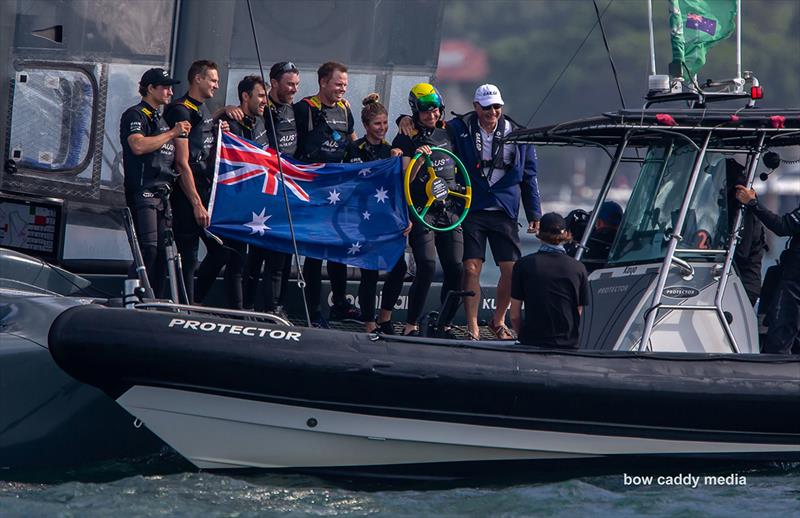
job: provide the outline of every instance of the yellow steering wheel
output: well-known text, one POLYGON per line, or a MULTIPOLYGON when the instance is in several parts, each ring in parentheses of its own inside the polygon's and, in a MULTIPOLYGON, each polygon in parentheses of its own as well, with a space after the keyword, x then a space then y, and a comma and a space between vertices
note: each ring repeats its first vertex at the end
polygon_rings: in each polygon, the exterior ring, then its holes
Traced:
POLYGON ((456 166, 456 170, 463 177, 465 185, 465 192, 461 193, 450 189, 446 180, 436 175, 430 156, 419 152, 411 160, 405 171, 404 183, 405 197, 411 213, 417 220, 427 227, 435 231, 442 232, 453 230, 463 222, 470 208, 472 196, 471 184, 470 179, 465 167, 458 157, 449 150, 437 147, 431 147, 432 151, 440 152, 447 155, 453 159, 456 166), (465 199, 465 205, 463 211, 454 223, 446 227, 437 227, 424 220, 425 216, 434 202, 438 200, 444 202, 450 196, 465 199), (416 162, 422 155, 429 178, 426 183, 425 190, 428 198, 423 209, 419 212, 413 202, 410 189, 412 174, 416 162))

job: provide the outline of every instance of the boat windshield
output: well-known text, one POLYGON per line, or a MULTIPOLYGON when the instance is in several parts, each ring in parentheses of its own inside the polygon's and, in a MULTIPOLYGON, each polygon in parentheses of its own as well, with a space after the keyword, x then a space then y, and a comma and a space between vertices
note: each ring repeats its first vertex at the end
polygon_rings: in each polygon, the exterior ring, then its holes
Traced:
MULTIPOLYGON (((670 139, 659 145, 650 147, 633 191, 609 258, 611 264, 647 262, 664 258, 688 185, 697 152, 695 148, 670 139)), ((704 157, 701 170, 682 232, 678 229, 683 238, 677 248, 686 250, 723 249, 728 237, 728 213, 726 189, 726 160, 723 154, 707 152, 704 157)))

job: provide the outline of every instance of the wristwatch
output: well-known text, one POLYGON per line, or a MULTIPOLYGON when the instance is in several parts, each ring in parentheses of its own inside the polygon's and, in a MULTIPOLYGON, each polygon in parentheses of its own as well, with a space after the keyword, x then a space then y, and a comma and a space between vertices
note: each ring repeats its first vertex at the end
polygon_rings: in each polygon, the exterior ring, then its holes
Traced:
POLYGON ((757 197, 755 197, 753 198, 746 203, 747 207, 752 208, 756 207, 758 203, 758 201, 757 197))

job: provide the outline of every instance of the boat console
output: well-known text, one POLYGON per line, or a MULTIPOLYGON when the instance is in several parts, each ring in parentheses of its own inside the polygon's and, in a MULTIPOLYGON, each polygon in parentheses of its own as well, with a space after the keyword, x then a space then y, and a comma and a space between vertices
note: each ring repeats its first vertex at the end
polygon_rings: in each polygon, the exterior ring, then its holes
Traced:
MULTIPOLYGON (((793 110, 745 109, 667 109, 658 107, 609 113, 599 117, 533 129, 519 130, 508 137, 509 142, 564 146, 593 146, 604 150, 612 160, 586 229, 593 229, 599 206, 605 201, 622 162, 637 162, 641 168, 605 267, 591 274, 591 301, 582 318, 581 348, 626 351, 669 351, 715 353, 759 353, 757 318, 733 266, 734 253, 739 237, 743 208, 729 214, 726 178, 727 158, 734 158, 745 167, 748 185, 752 185, 756 170, 767 151, 800 143, 800 112, 793 110)), ((591 237, 591 230, 584 234, 577 257, 581 258, 591 237)))

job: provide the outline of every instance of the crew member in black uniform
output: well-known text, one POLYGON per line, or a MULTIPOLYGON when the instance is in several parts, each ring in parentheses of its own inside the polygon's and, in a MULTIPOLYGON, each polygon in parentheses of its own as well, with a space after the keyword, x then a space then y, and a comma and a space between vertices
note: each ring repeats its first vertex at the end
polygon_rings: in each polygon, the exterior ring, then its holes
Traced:
MULTIPOLYGON (((395 334, 391 318, 394 306, 401 292, 407 268, 405 259, 402 255, 386 277, 382 291, 380 314, 376 321, 375 308, 378 270, 360 269, 359 297, 360 309, 366 332, 378 331, 384 334, 395 334)), ((384 105, 379 102, 380 98, 377 93, 372 93, 362 100, 361 119, 366 132, 365 136, 349 144, 346 150, 344 161, 348 163, 362 163, 385 159, 403 155, 401 150, 390 146, 385 137, 388 127, 388 113, 384 105)), ((412 229, 410 224, 406 234, 412 229)))
MULTIPOLYGON (((264 113, 264 121, 269 147, 279 150, 282 155, 294 156, 297 146, 297 132, 292 102, 300 81, 299 71, 293 62, 276 62, 270 69, 270 89, 267 99, 267 105, 270 111, 264 113), (276 136, 272 134, 272 126, 266 118, 271 115, 274 124, 276 136)), ((244 300, 245 308, 252 309, 255 305, 257 289, 263 265, 263 310, 286 317, 285 307, 291 266, 291 255, 287 253, 250 246, 245 269, 244 300)))
MULTIPOLYGON (((751 305, 755 306, 761 294, 762 276, 762 262, 764 254, 767 249, 764 226, 752 211, 746 211, 743 215, 739 233, 739 240, 734 255, 734 264, 751 305)), ((728 224, 731 231, 737 214, 741 206, 735 196, 737 185, 746 186, 747 180, 744 167, 732 158, 726 158, 726 181, 728 196, 728 224)))
MULTIPOLYGON (((211 61, 201 60, 191 64, 188 74, 189 88, 187 94, 173 101, 165 110, 165 118, 171 127, 182 121, 189 122, 192 127, 186 138, 175 138, 175 166, 179 176, 179 188, 173 191, 171 199, 175 216, 174 226, 176 243, 183 262, 184 280, 190 302, 201 301, 215 278, 215 274, 209 278, 198 278, 198 296, 195 298, 194 277, 197 266, 199 239, 203 239, 207 249, 207 257, 213 254, 227 256, 229 250, 207 236, 204 229, 210 224, 210 217, 207 210, 213 178, 213 153, 216 135, 213 116, 204 102, 211 98, 219 87, 217 65, 211 61)), ((236 301, 234 281, 228 279, 228 304, 232 307, 241 307, 241 297, 236 301)), ((227 123, 221 122, 223 130, 229 130, 227 123)), ((241 286, 241 277, 237 285, 241 286)))
MULTIPOLYGON (((247 245, 243 242, 232 239, 225 239, 224 244, 228 249, 220 253, 208 254, 198 269, 198 279, 203 281, 198 281, 198 289, 195 295, 202 301, 207 291, 223 267, 225 267, 225 284, 230 308, 239 309, 243 308, 242 275, 244 261, 247 251, 247 245)), ((229 132, 260 144, 263 148, 267 146, 267 134, 263 117, 267 97, 265 85, 260 76, 253 75, 242 78, 237 87, 240 103, 239 107, 242 116, 238 120, 223 113, 218 118, 228 123, 229 132)))
MULTIPOLYGON (((318 78, 319 90, 317 95, 304 98, 294 105, 294 109, 298 140, 295 157, 306 163, 337 163, 343 161, 347 145, 356 139, 353 114, 344 99, 348 83, 347 66, 336 62, 326 62, 318 68, 318 78)), ((347 270, 344 264, 328 261, 327 270, 330 281, 333 301, 330 313, 331 320, 357 319, 361 312, 346 299, 347 270)), ((308 285, 308 308, 312 319, 322 328, 327 325, 320 313, 321 275, 322 260, 306 257, 303 268, 303 273, 308 285)))
POLYGON ((565 219, 556 213, 548 213, 541 217, 538 237, 542 243, 538 251, 523 257, 515 263, 512 274, 512 286, 510 315, 512 323, 521 343, 550 348, 577 349, 579 344, 579 324, 583 309, 589 302, 588 274, 582 263, 567 255, 563 243, 568 239, 565 219), (524 320, 521 307, 524 302, 525 308, 524 320))
MULTIPOLYGON (((419 334, 419 324, 435 271, 437 253, 444 273, 444 280, 441 291, 442 303, 450 290, 459 290, 462 282, 463 268, 462 263, 464 242, 461 227, 447 232, 435 232, 420 223, 414 223, 409 236, 409 243, 413 251, 417 273, 410 289, 406 324, 403 333, 407 335, 419 334)), ((418 151, 430 155, 436 175, 446 181, 449 189, 460 191, 461 187, 455 180, 455 164, 450 157, 438 152, 431 153, 430 147, 439 147, 452 151, 454 147, 443 121, 444 104, 438 91, 431 84, 419 83, 411 89, 408 100, 411 108, 415 134, 411 137, 398 133, 391 146, 402 149, 404 170, 418 151)), ((425 217, 437 227, 449 226, 456 221, 455 206, 450 196, 445 202, 435 201, 425 217)), ((428 175, 421 167, 411 183, 411 193, 417 211, 421 212, 427 201, 426 186, 428 175)), ((444 315, 444 319, 447 324, 454 315, 444 315)))
POLYGON ((736 196, 738 201, 746 206, 764 225, 768 229, 779 236, 787 236, 791 238, 780 258, 780 279, 777 290, 768 309, 765 322, 768 327, 766 342, 762 344, 762 352, 774 354, 800 354, 800 205, 795 209, 782 216, 774 214, 761 204, 754 190, 741 185, 736 185, 736 196))
MULTIPOLYGON (((165 231, 170 225, 168 196, 175 179, 173 167, 174 153, 173 138, 192 130, 189 122, 181 122, 171 129, 159 113, 158 109, 169 102, 172 95, 172 86, 180 82, 169 76, 165 69, 153 68, 144 73, 138 85, 142 101, 126 110, 120 119, 120 140, 123 152, 124 183, 126 202, 132 214, 147 274, 156 297, 161 297, 166 277, 165 246, 165 231)), ((137 278, 135 265, 131 266, 128 277, 137 278)))

